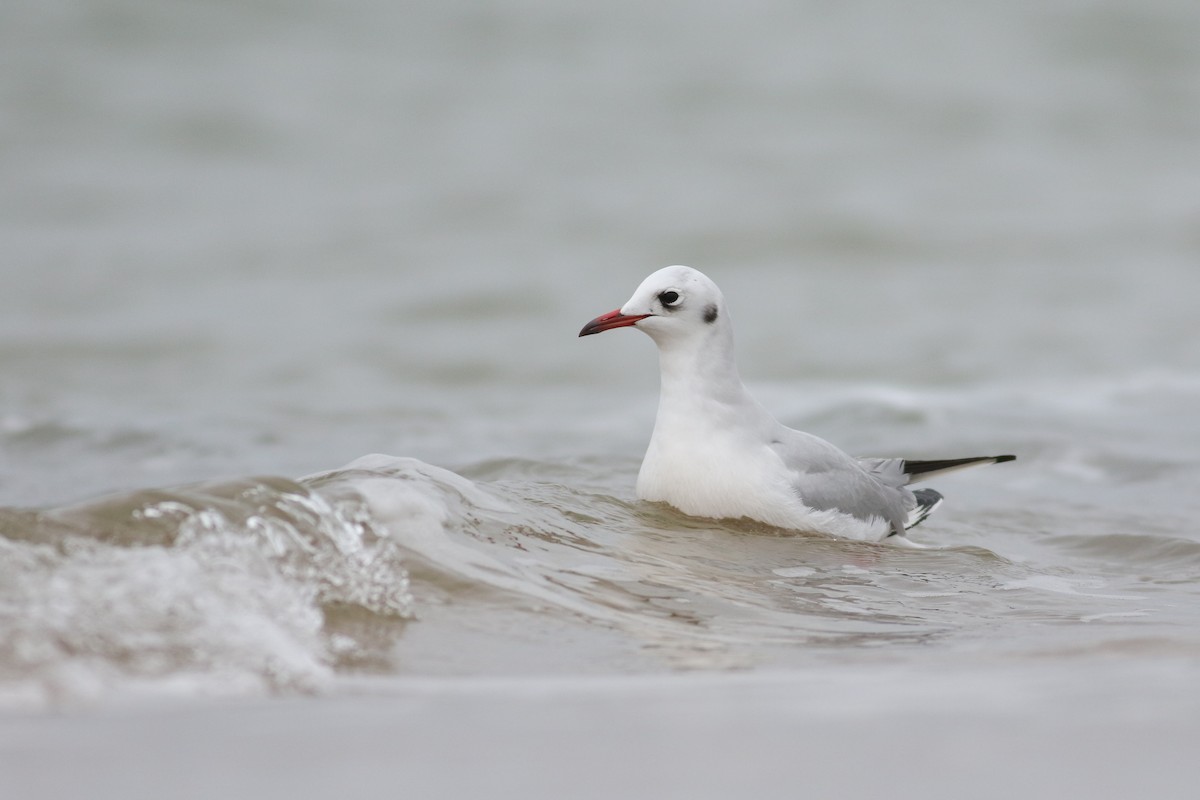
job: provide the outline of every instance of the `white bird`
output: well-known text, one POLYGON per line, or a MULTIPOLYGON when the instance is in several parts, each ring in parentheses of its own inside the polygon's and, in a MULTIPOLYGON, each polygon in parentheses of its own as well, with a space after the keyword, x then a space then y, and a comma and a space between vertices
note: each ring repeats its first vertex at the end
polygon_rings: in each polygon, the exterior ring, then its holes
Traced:
POLYGON ((642 500, 666 503, 691 516, 714 518, 747 518, 780 527, 873 541, 894 537, 906 542, 905 531, 923 521, 943 500, 934 489, 910 490, 908 484, 967 467, 1014 460, 1010 455, 920 461, 900 458, 855 458, 817 436, 783 426, 746 391, 735 364, 732 323, 722 294, 716 284, 701 272, 686 266, 670 266, 649 275, 621 308, 599 316, 583 327, 580 337, 632 325, 649 335, 658 346, 661 377, 660 399, 654 430, 637 479, 637 496, 642 500))

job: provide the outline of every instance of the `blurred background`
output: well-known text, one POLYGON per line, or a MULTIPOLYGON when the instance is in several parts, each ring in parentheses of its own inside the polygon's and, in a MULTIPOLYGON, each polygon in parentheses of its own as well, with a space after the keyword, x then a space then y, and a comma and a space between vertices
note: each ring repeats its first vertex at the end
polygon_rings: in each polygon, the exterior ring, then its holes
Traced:
POLYGON ((1164 0, 610 2, 351 0, 4 0, 0 8, 0 660, 5 697, 39 708, 75 698, 107 699, 128 675, 198 702, 211 691, 258 696, 359 679, 356 640, 391 682, 360 697, 271 705, 271 714, 130 715, 112 736, 114 715, 0 719, 0 751, 32 781, 76 781, 50 797, 156 779, 167 795, 254 775, 264 796, 293 796, 341 776, 392 788, 400 762, 418 785, 443 786, 447 775, 491 793, 534 752, 542 762, 521 777, 619 789, 623 762, 671 787, 794 789, 797 771, 886 792, 939 779, 954 798, 1020 782, 1094 796, 1190 796, 1194 777, 1200 494, 1200 2, 1164 0), (622 304, 647 273, 674 262, 701 268, 724 289, 736 324, 742 377, 778 417, 861 454, 942 457, 1016 451, 1018 462, 953 478, 946 511, 919 532, 943 550, 911 551, 769 535, 672 516, 634 501, 632 483, 654 419, 658 371, 651 342, 631 331, 577 340, 583 323, 622 304), (401 479, 373 572, 345 542, 369 534, 359 507, 327 508, 287 481, 168 496, 139 490, 185 482, 327 471, 372 451, 413 457, 466 475, 516 508, 517 522, 458 497, 464 482, 396 462, 401 479), (299 555, 279 554, 256 506, 228 501, 249 486, 290 520, 299 555), (397 606, 337 616, 362 582, 397 606), (59 506, 120 490, 117 501, 39 516, 12 507, 59 506), (497 678, 557 670, 568 676, 557 687, 497 678), (668 676, 595 685, 582 676, 646 671, 668 676), (887 770, 861 770, 865 728, 872 755, 894 758, 887 770), (160 510, 181 498, 195 505, 176 522, 160 510), (491 760, 487 769, 461 770, 458 752, 491 760), (270 733, 239 749, 248 719, 270 733), (504 569, 473 571, 480 552, 504 569), (460 546, 428 556, 439 535, 460 546))
MULTIPOLYGON (((650 345, 633 335, 575 342, 582 322, 623 302, 646 273, 673 262, 704 269, 724 287, 737 322, 744 377, 753 382, 824 380, 918 386, 1041 382, 1046 393, 1104 378, 1193 379, 1198 363, 1196 302, 1200 276, 1200 7, 1186 0, 979 4, 853 2, 647 3, 465 2, 178 2, 9 0, 0 11, 0 498, 11 505, 60 501, 84 493, 243 472, 305 472, 381 449, 456 467, 485 457, 608 447, 589 427, 635 408, 649 426, 657 375, 650 345)), ((637 455, 645 428, 610 446, 637 455)))

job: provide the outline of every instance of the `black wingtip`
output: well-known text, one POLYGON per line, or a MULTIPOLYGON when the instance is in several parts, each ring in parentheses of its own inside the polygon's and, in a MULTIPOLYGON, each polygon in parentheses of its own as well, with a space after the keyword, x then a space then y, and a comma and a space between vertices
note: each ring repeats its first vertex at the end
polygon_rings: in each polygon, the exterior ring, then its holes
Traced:
POLYGON ((904 473, 915 478, 933 473, 947 472, 971 466, 1005 462, 1015 460, 1016 455, 1002 455, 998 456, 982 456, 952 459, 928 460, 904 460, 902 469, 904 473))
POLYGON ((926 488, 914 491, 913 494, 916 501, 916 506, 910 514, 909 520, 905 526, 906 530, 916 527, 938 508, 943 501, 943 496, 935 490, 926 488))

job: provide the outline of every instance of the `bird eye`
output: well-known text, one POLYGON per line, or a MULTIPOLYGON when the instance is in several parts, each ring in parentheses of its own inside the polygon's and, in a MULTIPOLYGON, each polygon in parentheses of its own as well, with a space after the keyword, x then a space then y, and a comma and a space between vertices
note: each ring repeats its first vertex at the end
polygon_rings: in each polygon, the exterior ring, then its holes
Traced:
POLYGON ((658 298, 663 305, 669 307, 675 306, 679 304, 681 298, 678 292, 673 290, 669 290, 661 293, 658 298))

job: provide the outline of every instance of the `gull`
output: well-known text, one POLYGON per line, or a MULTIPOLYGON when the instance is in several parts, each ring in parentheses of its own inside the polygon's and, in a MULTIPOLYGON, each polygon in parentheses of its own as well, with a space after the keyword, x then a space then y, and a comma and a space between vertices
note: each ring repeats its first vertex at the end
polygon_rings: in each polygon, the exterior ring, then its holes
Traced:
POLYGON ((720 519, 746 518, 777 527, 824 533, 851 539, 910 543, 905 534, 941 505, 942 495, 932 489, 909 490, 910 484, 969 467, 1015 460, 1013 455, 927 460, 896 458, 855 458, 817 436, 783 426, 746 391, 735 364, 733 330, 725 299, 716 284, 702 273, 688 266, 669 266, 648 276, 622 307, 593 319, 580 330, 579 337, 634 326, 649 335, 658 347, 661 378, 660 399, 653 432, 637 478, 636 493, 641 500, 667 504, 690 516, 720 519))

